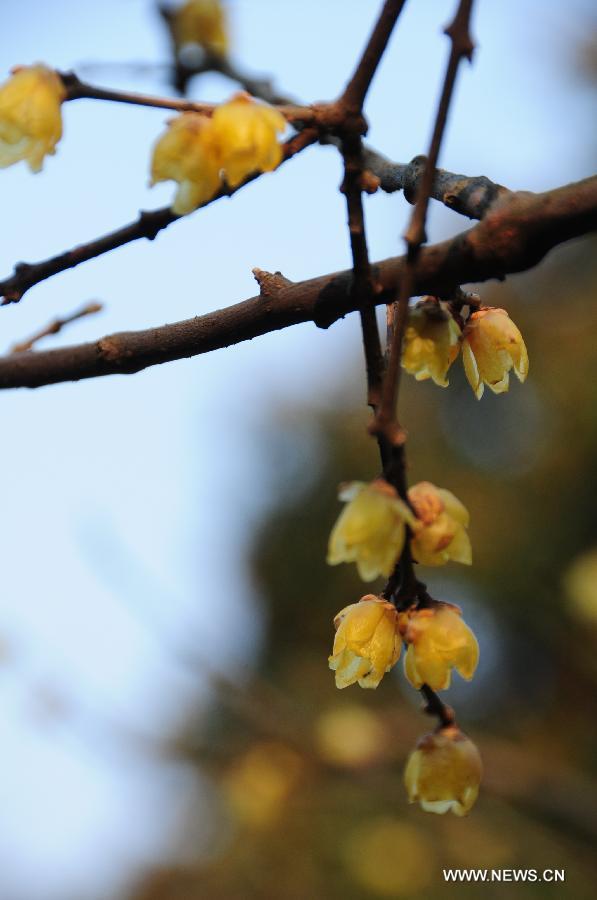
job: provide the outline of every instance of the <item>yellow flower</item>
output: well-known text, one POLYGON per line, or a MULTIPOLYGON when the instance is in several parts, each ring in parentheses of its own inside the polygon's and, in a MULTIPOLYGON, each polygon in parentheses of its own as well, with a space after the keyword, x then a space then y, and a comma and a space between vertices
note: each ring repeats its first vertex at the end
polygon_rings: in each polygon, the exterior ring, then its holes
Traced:
POLYGON ((364 688, 376 688, 383 677, 399 659, 402 640, 397 627, 398 614, 393 605, 372 595, 366 595, 358 603, 350 605, 337 614, 334 620, 336 631, 332 654, 329 658, 329 666, 335 673, 336 688, 342 689, 358 681, 359 685, 364 688))
POLYGON ((328 564, 335 565, 344 562, 355 562, 361 579, 367 582, 381 575, 389 577, 403 549, 406 535, 406 523, 413 524, 415 520, 410 509, 398 496, 394 488, 381 478, 371 483, 352 482, 342 486, 339 495, 340 499, 349 502, 340 515, 330 535, 327 560, 328 564))
POLYGON ((207 51, 216 55, 225 56, 229 45, 226 15, 220 0, 189 0, 175 11, 172 20, 172 32, 177 50, 188 44, 198 44, 207 51))
POLYGON ((403 368, 419 381, 431 378, 435 384, 444 387, 448 386, 447 371, 457 356, 460 348, 461 330, 453 317, 435 302, 423 302, 418 304, 410 311, 404 337, 404 343, 401 363, 403 368))
POLYGON ((519 329, 511 320, 504 309, 485 307, 472 313, 465 327, 462 346, 465 374, 478 400, 482 397, 485 383, 496 395, 509 389, 509 373, 512 368, 520 382, 524 382, 527 376, 529 367, 528 353, 519 329))
POLYGON ((0 169, 25 159, 33 173, 41 171, 45 155, 54 155, 56 146, 62 135, 61 105, 66 95, 65 87, 56 72, 39 63, 35 66, 14 68, 12 77, 0 87, 0 169))
POLYGON ((410 803, 419 802, 423 810, 440 814, 451 811, 458 816, 467 815, 476 801, 482 774, 482 765, 479 753, 474 743, 455 726, 448 726, 435 733, 426 735, 419 741, 416 748, 407 761, 404 777, 410 803))
POLYGON ((285 130, 286 122, 283 116, 273 108, 256 102, 247 94, 239 93, 226 103, 216 108, 212 118, 214 132, 220 151, 220 161, 228 185, 233 188, 237 186, 249 175, 258 171, 271 171, 279 165, 282 159, 282 149, 276 134, 285 130))
POLYGON ((413 531, 411 549, 415 560, 424 565, 435 566, 443 565, 450 560, 468 565, 472 563, 472 549, 466 529, 469 523, 469 515, 467 509, 450 491, 438 488, 429 482, 421 482, 409 489, 408 494, 409 500, 417 516, 413 531))
POLYGON ((173 212, 179 215, 186 215, 212 198, 220 186, 220 168, 218 151, 214 140, 211 120, 201 114, 189 112, 170 120, 168 129, 159 139, 154 147, 151 165, 151 185, 168 180, 175 180, 179 185, 172 207, 173 212))
POLYGON ((437 691, 447 689, 450 685, 452 668, 456 669, 464 679, 471 680, 477 667, 479 656, 479 648, 475 635, 462 619, 458 608, 450 604, 439 603, 431 607, 412 611, 402 616, 400 624, 404 639, 408 646, 404 661, 405 674, 410 683, 418 690, 424 684, 437 691))

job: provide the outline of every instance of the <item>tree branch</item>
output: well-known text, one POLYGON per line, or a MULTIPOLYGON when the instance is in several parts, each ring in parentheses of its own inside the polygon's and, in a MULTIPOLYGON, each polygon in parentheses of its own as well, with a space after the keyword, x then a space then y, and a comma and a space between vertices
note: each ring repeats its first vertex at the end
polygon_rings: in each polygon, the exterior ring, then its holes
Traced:
POLYGON ((351 249, 353 264, 353 275, 351 287, 351 303, 359 309, 367 376, 368 403, 376 412, 379 401, 384 368, 384 362, 374 303, 374 289, 366 237, 362 196, 362 141, 358 134, 345 139, 342 143, 342 151, 345 173, 342 190, 346 198, 351 249))
POLYGON ((376 431, 384 433, 388 441, 397 446, 403 443, 405 435, 397 419, 396 410, 403 338, 407 319, 409 298, 414 295, 415 274, 421 246, 426 241, 425 222, 438 159, 459 65, 463 58, 471 59, 474 47, 469 32, 470 17, 473 0, 460 0, 455 18, 445 31, 451 41, 451 48, 428 154, 411 219, 404 236, 407 247, 407 263, 404 277, 401 282, 395 313, 395 319, 388 364, 384 381, 380 406, 375 426, 376 431))
MULTIPOLYGON (((281 284, 280 288, 221 310, 189 320, 148 330, 116 334, 92 343, 46 351, 0 358, 0 388, 32 387, 111 374, 130 374, 151 366, 212 351, 302 322, 312 321, 324 328, 355 309, 351 294, 352 272, 344 271, 289 285, 281 284)), ((549 250, 565 241, 597 229, 597 176, 545 193, 514 192, 500 198, 477 225, 447 241, 421 249, 413 289, 414 294, 442 295, 465 283, 485 281, 529 269, 541 260, 549 250)), ((380 291, 375 296, 375 303, 387 303, 399 288, 406 269, 406 257, 396 257, 373 265, 373 274, 380 291)))
MULTIPOLYGON (((353 270, 351 290, 351 301, 359 310, 365 355, 369 406, 377 413, 384 368, 384 361, 373 299, 374 289, 366 237, 362 193, 367 186, 364 176, 362 135, 347 130, 340 138, 340 148, 344 165, 344 178, 341 189, 346 199, 353 270)), ((339 106, 344 109, 346 118, 353 116, 362 117, 362 107, 366 94, 402 8, 406 0, 386 0, 365 49, 353 75, 338 102, 339 106)), ((385 453, 384 441, 379 441, 379 448, 383 460, 385 453)))
MULTIPOLYGON (((142 211, 134 222, 101 237, 76 247, 43 261, 31 264, 22 262, 15 265, 14 274, 0 282, 0 295, 3 299, 1 305, 19 302, 25 293, 35 285, 48 278, 133 241, 143 238, 154 240, 160 231, 167 227, 181 217, 173 213, 170 206, 151 211, 142 211)), ((304 129, 286 142, 283 147, 284 155, 280 165, 317 140, 317 132, 311 129, 304 129)), ((235 188, 223 186, 203 207, 223 197, 229 197, 264 173, 258 172, 251 175, 235 188)))
MULTIPOLYGON (((510 192, 507 188, 492 181, 485 176, 467 176, 436 168, 429 196, 458 213, 472 219, 481 219, 489 207, 500 197, 510 192)), ((379 186, 384 192, 391 193, 401 190, 409 203, 414 204, 421 185, 422 176, 425 170, 427 159, 424 155, 416 156, 408 165, 390 161, 377 151, 364 147, 363 164, 371 173, 379 179, 379 186)))
POLYGON ((385 0, 384 5, 357 66, 342 95, 339 102, 352 113, 360 113, 367 93, 396 22, 407 0, 385 0))
MULTIPOLYGON (((73 71, 68 72, 57 72, 63 83, 67 92, 65 100, 70 101, 80 99, 93 99, 182 112, 197 112, 210 117, 219 104, 209 103, 201 103, 179 98, 165 98, 114 89, 103 88, 83 82, 73 71)), ((309 106, 301 106, 289 104, 276 104, 276 109, 290 122, 300 122, 303 126, 316 122, 316 111, 309 106)))

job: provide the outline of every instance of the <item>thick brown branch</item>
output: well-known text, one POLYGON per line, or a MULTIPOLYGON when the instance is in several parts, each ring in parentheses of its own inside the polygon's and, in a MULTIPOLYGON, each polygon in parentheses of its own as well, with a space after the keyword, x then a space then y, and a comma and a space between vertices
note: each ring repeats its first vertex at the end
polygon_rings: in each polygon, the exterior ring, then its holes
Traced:
MULTIPOLYGON (((128 374, 153 365, 201 354, 302 322, 312 321, 325 328, 355 308, 351 298, 352 272, 345 271, 286 286, 268 297, 257 296, 228 308, 182 322, 144 331, 116 334, 96 342, 53 350, 0 358, 0 388, 29 387, 117 373, 128 374)), ((449 240, 421 249, 413 289, 415 294, 442 295, 462 284, 497 278, 531 268, 551 249, 567 240, 597 229, 597 176, 544 194, 513 193, 501 198, 479 224, 449 240)), ((387 303, 394 295, 404 276, 407 258, 398 256, 373 265, 373 274, 379 290, 375 297, 375 303, 387 303)))
MULTIPOLYGON (((15 267, 13 275, 0 282, 0 295, 3 299, 1 305, 18 302, 30 288, 48 278, 133 241, 143 238, 154 240, 159 232, 180 218, 168 206, 152 211, 142 211, 135 221, 102 237, 80 245, 48 259, 37 263, 18 263, 15 267)), ((284 146, 283 163, 317 140, 317 133, 310 129, 305 129, 287 141, 284 146)), ((258 177, 262 173, 255 173, 247 178, 235 189, 224 186, 205 206, 223 197, 228 197, 258 177)))

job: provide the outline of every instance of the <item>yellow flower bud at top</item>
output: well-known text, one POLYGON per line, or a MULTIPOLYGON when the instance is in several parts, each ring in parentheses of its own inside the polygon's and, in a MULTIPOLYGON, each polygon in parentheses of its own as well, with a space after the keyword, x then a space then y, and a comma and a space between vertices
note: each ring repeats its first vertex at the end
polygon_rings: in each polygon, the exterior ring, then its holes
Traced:
POLYGON ((448 386, 447 371, 457 356, 460 348, 461 329, 452 316, 435 302, 421 302, 410 310, 404 337, 401 365, 404 369, 419 381, 431 378, 435 384, 444 387, 448 386))
POLYGON ((272 171, 281 163, 283 152, 276 134, 285 131, 286 121, 278 111, 266 105, 255 102, 248 94, 239 93, 228 102, 218 107, 214 112, 212 121, 214 131, 220 152, 220 163, 229 186, 233 188, 237 186, 250 174, 260 171, 272 171))
POLYGON ((335 673, 336 688, 342 689, 358 681, 359 685, 364 688, 376 688, 383 677, 399 659, 402 640, 397 627, 398 617, 396 609, 392 604, 372 595, 366 595, 358 603, 350 605, 337 614, 334 620, 336 631, 332 654, 329 658, 329 666, 335 673))
POLYGON ((404 777, 410 803, 418 802, 423 810, 440 814, 451 811, 458 816, 467 815, 477 799, 482 773, 482 765, 479 753, 474 743, 455 726, 448 726, 435 733, 424 736, 408 759, 404 777))
POLYGON ((225 56, 227 52, 229 43, 227 21, 225 12, 220 0, 189 0, 174 12, 172 20, 172 32, 177 50, 188 44, 198 44, 207 51, 216 55, 225 56))
POLYGON ((0 167, 6 167, 25 159, 33 173, 41 171, 45 155, 54 155, 56 146, 62 135, 61 105, 67 94, 62 81, 55 71, 41 64, 28 67, 16 67, 11 78, 0 87, 0 167))
POLYGON ((330 535, 327 560, 328 564, 335 565, 344 562, 355 562, 360 576, 366 583, 381 575, 389 577, 403 549, 406 535, 405 523, 413 524, 415 520, 411 510, 399 497, 395 489, 381 478, 371 483, 352 482, 342 486, 339 495, 340 499, 349 502, 339 517, 330 535))
POLYGON ((466 529, 469 523, 469 514, 463 504, 449 491, 435 486, 429 482, 421 482, 409 489, 408 498, 417 516, 413 531, 411 546, 414 559, 422 564, 432 566, 442 565, 451 560, 468 565, 472 564, 472 550, 469 537, 466 529))
POLYGON ((435 691, 447 689, 450 685, 452 668, 455 668, 464 679, 471 680, 477 667, 479 656, 479 648, 475 635, 462 619, 459 609, 451 604, 439 603, 431 607, 411 611, 401 616, 400 627, 408 646, 404 661, 405 674, 410 683, 418 690, 424 683, 435 691))
POLYGON ((485 384, 496 394, 506 392, 509 387, 509 373, 512 368, 520 382, 524 382, 527 376, 529 367, 528 353, 520 331, 503 309, 488 307, 484 307, 472 313, 464 329, 462 349, 465 374, 478 400, 482 397, 485 384))
POLYGON ((212 198, 220 186, 220 167, 218 150, 213 134, 212 124, 209 118, 198 113, 187 112, 171 120, 168 129, 159 139, 154 147, 151 165, 151 185, 168 180, 175 180, 179 185, 172 208, 177 215, 186 215, 212 198))

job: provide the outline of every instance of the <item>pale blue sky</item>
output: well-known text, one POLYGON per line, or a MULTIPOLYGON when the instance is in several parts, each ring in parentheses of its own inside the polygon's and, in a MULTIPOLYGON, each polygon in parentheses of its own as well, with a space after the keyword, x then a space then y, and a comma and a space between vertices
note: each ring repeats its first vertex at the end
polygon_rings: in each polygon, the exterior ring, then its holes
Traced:
MULTIPOLYGON (((132 377, 116 377, 0 395, 3 420, 0 633, 7 657, 0 671, 0 897, 10 900, 95 900, 121 896, 125 884, 148 861, 168 858, 171 831, 199 808, 210 790, 190 772, 156 757, 156 742, 174 729, 190 704, 202 704, 207 689, 168 650, 172 641, 188 639, 211 664, 241 670, 260 640, 243 569, 242 546, 269 488, 259 454, 259 432, 271 406, 330 390, 358 341, 358 324, 352 316, 324 333, 309 324, 197 359, 159 367, 132 377)), ((106 311, 47 341, 47 347, 185 318, 255 294, 252 266, 281 271, 294 281, 346 266, 349 260, 338 156, 331 148, 312 148, 278 172, 168 228, 154 243, 139 242, 41 284, 18 305, 2 309, 2 348, 92 298, 106 303, 106 311)), ((479 46, 473 67, 462 72, 440 163, 459 172, 487 175, 511 187, 541 190, 590 174, 594 154, 591 95, 574 67, 574 47, 589 32, 591 2, 550 0, 479 0, 473 23, 479 46)), ((0 172, 4 232, 0 246, 0 276, 8 275, 15 261, 41 258, 132 220, 138 209, 161 206, 172 197, 172 186, 147 187, 149 150, 168 116, 161 111, 79 100, 64 107, 65 137, 39 177, 21 165, 0 172)), ((278 87, 307 101, 332 97, 342 87, 379 7, 379 2, 241 0, 229 3, 237 57, 251 70, 275 73, 278 87)), ((0 70, 41 60, 62 69, 87 61, 160 60, 167 45, 149 0, 60 1, 6 0, 0 8, 0 70)), ((448 47, 442 32, 455 3, 411 0, 367 101, 372 144, 404 162, 425 149, 448 47)), ((402 197, 378 195, 366 201, 371 255, 377 259, 396 253, 408 208, 402 197)), ((158 77, 97 72, 95 81, 155 93, 167 91, 158 77)), ((432 240, 467 226, 458 216, 434 204, 428 229, 432 240)), ((235 89, 221 77, 208 76, 194 86, 197 97, 219 101, 235 89)), ((198 852, 209 842, 209 816, 192 839, 198 852)))

